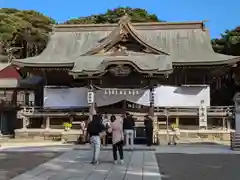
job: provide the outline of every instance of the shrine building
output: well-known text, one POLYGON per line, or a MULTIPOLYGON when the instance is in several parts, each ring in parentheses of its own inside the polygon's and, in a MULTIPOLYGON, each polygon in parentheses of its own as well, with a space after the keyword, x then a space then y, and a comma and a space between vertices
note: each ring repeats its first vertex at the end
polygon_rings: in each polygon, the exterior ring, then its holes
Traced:
POLYGON ((164 134, 170 121, 177 123, 183 133, 196 131, 203 127, 207 131, 217 131, 221 133, 229 133, 232 128, 231 123, 232 110, 231 97, 223 100, 217 93, 223 88, 224 84, 232 82, 233 69, 238 67, 239 57, 232 56, 215 53, 212 48, 209 30, 205 27, 204 22, 169 22, 131 23, 130 17, 126 15, 121 18, 117 24, 64 24, 54 25, 48 44, 40 55, 23 59, 15 59, 11 62, 22 74, 26 74, 27 78, 40 77, 44 83, 33 92, 38 97, 31 106, 25 106, 21 112, 23 128, 15 132, 42 133, 49 132, 49 128, 55 132, 62 132, 62 124, 67 121, 78 127, 78 122, 98 112, 109 115, 113 114, 120 115, 125 112, 130 112, 139 122, 139 128, 143 116, 149 114, 155 118, 155 135, 164 134))

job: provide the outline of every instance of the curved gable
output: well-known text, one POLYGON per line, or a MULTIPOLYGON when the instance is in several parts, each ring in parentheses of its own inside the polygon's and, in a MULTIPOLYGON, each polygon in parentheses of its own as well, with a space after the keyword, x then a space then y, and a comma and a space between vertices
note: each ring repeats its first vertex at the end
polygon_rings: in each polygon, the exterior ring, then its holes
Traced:
POLYGON ((137 32, 131 24, 130 20, 127 16, 123 16, 120 20, 117 26, 110 34, 98 41, 99 43, 98 45, 84 54, 82 55, 92 55, 97 54, 99 53, 104 54, 108 51, 115 46, 120 44, 120 42, 126 42, 130 40, 131 39, 132 44, 134 39, 135 42, 133 43, 138 44, 139 48, 141 46, 143 47, 141 48, 143 52, 161 55, 168 55, 170 54, 165 51, 160 49, 155 46, 151 45, 148 41, 144 40, 139 36, 137 32))

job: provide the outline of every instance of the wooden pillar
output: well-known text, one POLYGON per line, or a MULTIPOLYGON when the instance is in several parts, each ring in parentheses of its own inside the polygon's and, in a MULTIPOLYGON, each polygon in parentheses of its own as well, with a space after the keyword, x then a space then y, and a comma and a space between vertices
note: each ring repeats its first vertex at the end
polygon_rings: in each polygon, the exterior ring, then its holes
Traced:
POLYGON ((151 80, 149 82, 149 94, 150 92, 149 96, 150 100, 149 98, 150 103, 149 110, 149 116, 155 117, 154 116, 154 87, 151 80))
POLYGON ((230 120, 231 119, 227 118, 227 130, 230 130, 231 129, 231 125, 230 120))
POLYGON ((15 89, 13 92, 12 99, 12 103, 13 105, 17 105, 17 91, 15 89))
POLYGON ((224 116, 222 119, 222 129, 225 130, 226 128, 226 118, 224 116))
POLYGON ((25 92, 25 105, 29 106, 29 92, 25 92))
POLYGON ((72 123, 74 119, 73 115, 72 117, 71 115, 69 119, 71 124, 72 124, 72 123))
POLYGON ((22 122, 22 129, 27 129, 27 124, 28 118, 24 116, 23 115, 22 122))
POLYGON ((149 98, 150 104, 149 109, 149 113, 148 113, 151 118, 153 118, 153 143, 156 144, 160 144, 158 136, 158 122, 157 117, 154 116, 154 100, 155 96, 154 91, 154 87, 152 81, 150 81, 149 86, 149 94, 150 92, 149 96, 150 100, 149 98))
POLYGON ((176 117, 175 122, 176 126, 179 127, 179 117, 176 117))
POLYGON ((184 84, 187 84, 187 73, 185 73, 184 78, 184 84))
POLYGON ((49 129, 50 127, 50 117, 48 115, 46 118, 46 124, 45 129, 49 129))

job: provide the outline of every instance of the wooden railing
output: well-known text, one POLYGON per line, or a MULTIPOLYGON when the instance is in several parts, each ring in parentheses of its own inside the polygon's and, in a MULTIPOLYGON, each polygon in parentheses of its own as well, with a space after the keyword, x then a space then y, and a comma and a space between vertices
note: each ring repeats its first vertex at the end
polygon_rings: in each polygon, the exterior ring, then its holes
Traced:
MULTIPOLYGON (((163 107, 156 107, 155 109, 155 113, 156 115, 169 116, 197 116, 199 112, 199 108, 197 107, 173 107, 169 108, 163 107)), ((232 106, 211 106, 207 108, 207 115, 210 116, 231 116, 233 115, 234 107, 232 106)))
MULTIPOLYGON (((3 106, 14 107, 18 106, 19 107, 27 103, 24 102, 26 101, 18 101, 20 100, 15 101, 10 98, 8 99, 3 99, 5 100, 1 99, 0 100, 0 105, 3 106)), ((29 101, 29 105, 33 105, 35 103, 33 101, 29 101)))
MULTIPOLYGON (((21 114, 27 116, 60 116, 81 115, 87 115, 88 113, 88 109, 56 109, 58 108, 53 109, 38 107, 22 107, 21 114)), ((161 107, 155 107, 154 111, 156 116, 198 116, 199 110, 199 108, 195 107, 173 107, 169 108, 161 107)), ((233 115, 234 107, 232 106, 212 106, 207 108, 207 115, 211 117, 218 117, 231 116, 233 115)), ((131 112, 135 115, 139 115, 141 116, 146 113, 145 111, 141 111, 141 109, 138 109, 138 111, 131 111, 131 109, 127 109, 125 110, 131 112)), ((120 108, 118 112, 121 112, 120 108)), ((117 109, 114 110, 117 112, 117 109)))

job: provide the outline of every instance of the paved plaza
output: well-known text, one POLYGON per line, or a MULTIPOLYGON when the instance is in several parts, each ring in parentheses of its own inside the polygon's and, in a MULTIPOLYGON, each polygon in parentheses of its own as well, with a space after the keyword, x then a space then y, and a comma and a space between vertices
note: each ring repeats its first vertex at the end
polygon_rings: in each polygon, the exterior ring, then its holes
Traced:
POLYGON ((170 153, 172 154, 162 154, 160 153, 156 155, 161 173, 162 177, 162 180, 240 180, 239 164, 240 158, 240 154, 182 154, 180 153, 176 154, 170 153))
POLYGON ((90 165, 91 157, 91 152, 87 146, 76 146, 72 145, 64 146, 58 146, 11 148, 1 150, 0 169, 0 180, 74 180, 137 180, 141 179, 154 180, 190 180, 194 179, 198 180, 239 180, 240 174, 238 169, 238 165, 240 160, 240 153, 231 151, 227 146, 211 145, 200 145, 187 144, 175 146, 161 146, 155 147, 155 151, 144 146, 136 146, 135 151, 124 151, 125 159, 124 165, 114 165, 112 162, 112 153, 110 150, 110 146, 102 151, 100 157, 100 164, 96 166, 90 165))
POLYGON ((20 174, 32 169, 32 168, 42 164, 62 154, 61 152, 45 151, 44 152, 40 151, 27 152, 21 151, 15 151, 11 152, 0 152, 0 180, 7 180, 12 178, 20 174))
POLYGON ((157 163, 155 159, 155 153, 147 151, 126 151, 124 155, 125 155, 125 160, 124 165, 114 165, 112 161, 112 155, 110 151, 102 151, 101 153, 100 164, 96 166, 90 165, 91 155, 91 151, 71 150, 58 157, 27 172, 12 179, 13 180, 25 180, 29 179, 34 180, 91 180, 106 180, 104 179, 113 180, 137 180, 141 179, 148 180, 156 180, 161 179, 160 175, 158 171, 158 167, 157 163))

